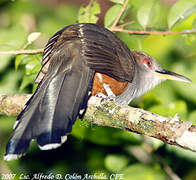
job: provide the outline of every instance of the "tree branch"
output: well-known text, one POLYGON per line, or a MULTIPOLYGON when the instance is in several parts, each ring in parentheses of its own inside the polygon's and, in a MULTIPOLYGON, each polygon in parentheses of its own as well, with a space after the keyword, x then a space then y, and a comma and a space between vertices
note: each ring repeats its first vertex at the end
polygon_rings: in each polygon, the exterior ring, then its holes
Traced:
MULTIPOLYGON (((134 30, 129 30, 121 28, 123 25, 124 27, 123 23, 122 25, 113 27, 109 29, 113 32, 122 32, 131 34, 144 35, 167 35, 184 34, 191 34, 196 33, 196 30, 188 30, 180 32, 164 31, 150 31, 134 30)), ((29 54, 36 54, 41 53, 45 50, 43 49, 38 49, 28 50, 20 49, 22 50, 8 51, 0 51, 0 55, 12 55, 29 54)))
MULTIPOLYGON (((144 35, 167 35, 184 34, 191 34, 196 33, 196 30, 188 30, 180 32, 164 31, 149 31, 133 30, 129 30, 121 28, 120 27, 124 25, 119 25, 121 26, 113 27, 113 29, 110 28, 111 31, 116 32, 122 32, 131 34, 144 35)), ((0 51, 0 55, 12 55, 29 54, 36 54, 41 53, 45 50, 43 49, 26 50, 20 49, 22 50, 8 51, 0 51)))
MULTIPOLYGON (((102 126, 107 126, 121 129, 149 136, 154 137, 167 143, 172 145, 176 145, 185 149, 188 149, 196 152, 196 126, 193 126, 191 122, 184 122, 180 121, 178 117, 169 118, 161 116, 157 114, 146 111, 142 109, 126 106, 122 106, 116 105, 113 101, 109 101, 102 103, 102 99, 94 96, 89 99, 88 106, 84 119, 85 120, 90 123, 95 124, 102 126)), ((11 116, 18 115, 31 95, 0 95, 0 114, 4 114, 11 116)))
POLYGON ((120 18, 125 10, 126 10, 129 0, 126 0, 125 3, 124 3, 122 8, 118 16, 115 20, 111 28, 111 31, 113 31, 113 27, 114 29, 117 25, 120 19, 120 18))
POLYGON ((150 31, 134 30, 129 30, 121 28, 118 28, 121 26, 116 26, 118 27, 115 27, 111 30, 114 32, 122 32, 131 34, 144 35, 168 35, 183 34, 191 34, 196 33, 196 30, 187 30, 179 32, 167 31, 150 31))
POLYGON ((22 50, 8 51, 0 51, 0 55, 13 55, 28 54, 36 54, 41 53, 45 50, 43 49, 38 49, 28 50, 20 49, 22 50))

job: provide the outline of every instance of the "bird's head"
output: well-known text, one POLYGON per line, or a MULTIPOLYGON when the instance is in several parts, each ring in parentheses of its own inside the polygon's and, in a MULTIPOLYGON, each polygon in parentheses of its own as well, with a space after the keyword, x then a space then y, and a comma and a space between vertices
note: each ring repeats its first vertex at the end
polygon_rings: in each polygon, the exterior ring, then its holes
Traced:
POLYGON ((187 83, 192 83, 192 81, 188 78, 179 74, 163 69, 157 62, 156 60, 151 57, 147 54, 139 51, 132 51, 133 53, 134 59, 136 60, 141 78, 143 78, 147 80, 148 77, 150 81, 151 79, 151 82, 156 81, 157 83, 160 81, 166 80, 166 79, 179 81, 187 83))
POLYGON ((136 65, 134 78, 132 84, 130 88, 131 94, 132 94, 130 100, 135 99, 133 98, 138 97, 140 96, 146 92, 154 87, 161 82, 167 79, 185 82, 187 83, 191 83, 191 80, 181 75, 164 69, 158 64, 156 60, 151 57, 147 54, 142 52, 133 50, 131 53, 132 54, 134 59, 135 59, 136 65))

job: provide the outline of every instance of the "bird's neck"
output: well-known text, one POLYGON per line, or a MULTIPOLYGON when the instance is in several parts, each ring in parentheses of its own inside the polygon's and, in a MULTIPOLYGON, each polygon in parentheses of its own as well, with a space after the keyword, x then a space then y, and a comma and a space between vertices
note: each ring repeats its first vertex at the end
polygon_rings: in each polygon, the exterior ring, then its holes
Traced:
POLYGON ((156 77, 154 73, 145 73, 138 68, 140 67, 136 68, 135 69, 135 74, 132 82, 130 83, 128 83, 128 85, 126 89, 121 95, 116 98, 116 102, 122 105, 128 105, 133 99, 142 95, 148 91, 153 88, 158 84, 164 80, 164 79, 156 77))

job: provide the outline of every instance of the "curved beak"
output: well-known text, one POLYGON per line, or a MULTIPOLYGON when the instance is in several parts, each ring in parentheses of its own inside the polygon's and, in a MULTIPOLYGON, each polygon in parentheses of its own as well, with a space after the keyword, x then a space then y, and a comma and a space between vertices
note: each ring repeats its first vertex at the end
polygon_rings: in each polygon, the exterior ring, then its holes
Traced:
POLYGON ((156 75, 157 75, 166 79, 179 81, 187 83, 192 83, 192 81, 188 78, 179 74, 169 71, 162 69, 164 70, 158 71, 157 70, 155 71, 156 75))

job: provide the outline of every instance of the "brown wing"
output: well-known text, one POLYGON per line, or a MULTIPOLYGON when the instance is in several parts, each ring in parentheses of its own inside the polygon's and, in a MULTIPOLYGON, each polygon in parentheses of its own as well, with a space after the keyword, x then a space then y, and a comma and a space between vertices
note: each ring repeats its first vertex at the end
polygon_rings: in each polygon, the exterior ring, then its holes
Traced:
POLYGON ((130 51, 126 45, 116 36, 113 33, 106 29, 98 25, 94 24, 80 24, 79 35, 80 35, 83 46, 83 52, 87 62, 88 66, 97 71, 100 72, 104 73, 118 80, 119 81, 127 81, 131 82, 133 78, 134 72, 134 67, 135 61, 130 51))
POLYGON ((98 25, 89 23, 84 23, 78 24, 66 27, 59 31, 53 36, 49 40, 45 48, 43 56, 43 60, 42 62, 43 66, 41 70, 36 79, 37 83, 41 82, 47 72, 49 67, 50 61, 49 62, 51 52, 63 43, 63 41, 69 41, 73 39, 77 38, 81 40, 82 48, 81 55, 85 58, 87 66, 94 70, 108 75, 114 78, 119 81, 127 81, 131 82, 133 78, 134 72, 134 67, 135 61, 130 51, 126 45, 116 36, 108 30, 98 25))
POLYGON ((69 28, 71 26, 67 26, 56 33, 50 38, 44 49, 43 57, 42 62, 42 68, 37 76, 36 80, 35 81, 36 83, 40 83, 45 76, 45 75, 48 71, 48 70, 50 63, 51 53, 59 44, 63 44, 63 41, 69 40, 77 36, 76 31, 67 31, 65 32, 70 32, 64 37, 59 39, 59 38, 65 30, 69 28))

